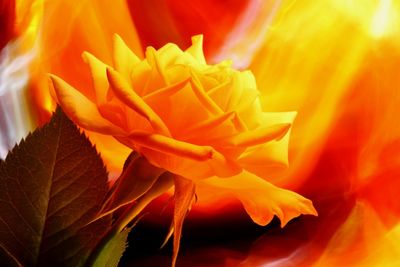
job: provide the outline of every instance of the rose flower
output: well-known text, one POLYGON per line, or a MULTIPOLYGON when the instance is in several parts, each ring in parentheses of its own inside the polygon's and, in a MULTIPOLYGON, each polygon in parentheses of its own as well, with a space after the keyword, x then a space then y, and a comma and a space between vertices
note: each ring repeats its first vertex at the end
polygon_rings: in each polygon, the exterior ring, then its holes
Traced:
MULTIPOLYGON (((173 44, 167 44, 158 50, 148 46, 143 60, 139 59, 125 44, 119 36, 114 36, 113 67, 109 66, 87 52, 82 53, 84 60, 89 66, 93 80, 94 95, 85 95, 56 76, 51 76, 58 102, 69 117, 77 124, 89 133, 94 132, 112 137, 141 155, 152 165, 165 170, 175 175, 175 195, 180 192, 184 196, 190 191, 193 197, 196 184, 200 192, 206 190, 212 190, 225 193, 238 198, 252 219, 260 225, 267 225, 275 215, 280 217, 282 227, 291 219, 302 214, 317 214, 311 202, 296 193, 276 187, 267 181, 270 177, 272 172, 287 165, 289 131, 296 112, 267 113, 262 111, 255 79, 250 71, 239 71, 231 68, 231 62, 226 61, 213 65, 207 65, 202 48, 202 36, 196 36, 192 38, 193 45, 184 51, 173 44)), ((175 197, 181 202, 185 202, 181 220, 191 203, 191 197, 175 197)), ((175 235, 180 229, 181 225, 175 225, 175 235)), ((200 193, 199 202, 203 201, 200 193)))

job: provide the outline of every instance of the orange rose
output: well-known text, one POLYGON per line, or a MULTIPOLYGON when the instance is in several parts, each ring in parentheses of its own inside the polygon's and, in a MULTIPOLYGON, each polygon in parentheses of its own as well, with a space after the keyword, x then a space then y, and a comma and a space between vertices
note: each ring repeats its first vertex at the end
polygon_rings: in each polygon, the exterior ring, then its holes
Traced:
MULTIPOLYGON (((84 60, 89 64, 93 79, 96 99, 88 98, 56 76, 51 76, 58 101, 68 116, 80 126, 86 130, 113 136, 123 144, 137 151, 154 165, 191 180, 239 176, 255 174, 266 179, 269 175, 268 170, 287 165, 288 132, 295 113, 272 113, 262 112, 259 102, 259 95, 253 75, 249 70, 241 72, 231 68, 228 60, 215 65, 207 65, 202 52, 202 36, 193 36, 193 45, 185 51, 180 50, 175 44, 168 44, 157 51, 150 46, 146 51, 146 59, 140 60, 123 42, 119 37, 115 35, 114 46, 114 68, 106 65, 87 52, 83 54, 84 60)), ((302 213, 314 213, 310 202, 300 198, 310 210, 302 213)))
MULTIPOLYGON (((184 51, 173 44, 168 44, 157 51, 150 46, 146 51, 146 59, 140 60, 125 44, 119 37, 115 36, 113 54, 113 67, 108 66, 87 52, 82 55, 89 67, 93 78, 94 97, 84 95, 56 76, 51 76, 58 101, 67 115, 76 123, 89 132, 95 132, 113 137, 126 146, 138 152, 153 165, 166 170, 180 178, 178 191, 191 190, 195 187, 188 186, 188 181, 198 185, 201 193, 202 188, 209 188, 235 196, 241 200, 246 210, 255 222, 262 225, 269 223, 275 214, 279 217, 283 226, 291 219, 301 214, 317 214, 310 201, 293 192, 275 187, 264 179, 268 179, 272 171, 287 165, 288 133, 296 112, 268 113, 262 111, 259 100, 259 95, 253 75, 250 71, 240 71, 230 68, 231 62, 225 61, 215 65, 207 65, 202 50, 202 36, 192 37, 193 45, 184 51)), ((189 206, 190 200, 183 198, 185 203, 189 206)))

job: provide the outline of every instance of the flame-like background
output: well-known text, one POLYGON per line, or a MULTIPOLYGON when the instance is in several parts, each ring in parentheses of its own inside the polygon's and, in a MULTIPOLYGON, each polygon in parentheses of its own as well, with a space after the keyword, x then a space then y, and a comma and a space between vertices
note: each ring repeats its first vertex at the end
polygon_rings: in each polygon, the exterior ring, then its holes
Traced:
MULTIPOLYGON (((0 1, 0 46, 2 50, 0 60, 0 156, 4 157, 7 150, 36 125, 44 123, 54 107, 45 72, 53 72, 81 88, 91 80, 81 58, 81 53, 86 50, 111 62, 112 33, 119 33, 139 56, 145 47, 151 45, 158 48, 168 42, 174 42, 184 49, 190 45, 190 37, 196 34, 204 33, 206 58, 210 63, 232 58, 235 68, 250 68, 256 76, 258 87, 262 94, 263 108, 267 111, 298 110, 298 115, 293 127, 290 146, 290 168, 272 177, 274 184, 297 191, 312 200, 319 213, 318 218, 300 217, 281 230, 276 223, 264 228, 252 225, 239 204, 228 199, 223 203, 195 206, 184 229, 183 252, 177 266, 400 266, 400 125, 400 0, 368 0, 358 1, 336 0, 310 1, 280 0, 226 0, 222 1, 200 0, 185 1, 175 0, 128 0, 100 1, 34 0, 8 1, 0 1)), ((125 258, 126 266, 133 264, 168 265, 167 256, 157 250, 134 244, 142 239, 157 240, 157 230, 164 235, 164 226, 155 219, 146 221, 147 225, 140 227, 125 258)), ((129 151, 117 152, 120 165, 129 151)), ((105 149, 111 149, 113 144, 104 144, 105 149)), ((160 201, 153 204, 153 209, 161 205, 160 201)))

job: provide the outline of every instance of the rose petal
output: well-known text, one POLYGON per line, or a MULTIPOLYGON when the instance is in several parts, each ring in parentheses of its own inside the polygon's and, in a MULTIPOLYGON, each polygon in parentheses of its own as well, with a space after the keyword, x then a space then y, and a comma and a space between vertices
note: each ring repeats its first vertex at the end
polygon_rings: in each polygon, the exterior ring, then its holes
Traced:
POLYGON ((162 135, 143 132, 134 132, 129 134, 128 138, 137 145, 142 146, 156 150, 160 152, 178 156, 182 157, 186 157, 194 160, 203 161, 210 159, 219 152, 214 151, 212 147, 208 146, 200 146, 194 145, 189 143, 176 140, 162 135))
POLYGON ((172 84, 168 86, 152 92, 144 96, 143 97, 144 100, 148 100, 149 101, 153 100, 157 100, 157 98, 162 99, 170 96, 174 94, 183 88, 189 83, 190 79, 188 78, 186 79, 185 79, 176 83, 172 84))
POLYGON ((252 100, 253 97, 249 98, 249 94, 253 96, 255 92, 257 97, 259 94, 255 81, 254 75, 250 71, 246 71, 240 72, 237 71, 232 74, 232 88, 230 94, 229 102, 226 110, 232 110, 243 109, 243 107, 247 106, 255 100, 252 100))
MULTIPOLYGON (((201 132, 209 132, 215 134, 215 132, 221 125, 225 125, 227 122, 231 122, 234 118, 236 113, 232 112, 228 112, 211 118, 209 119, 190 126, 186 129, 182 129, 184 132, 185 139, 189 139, 192 137, 198 137, 198 133, 201 132)), ((232 135, 232 129, 230 132, 225 126, 223 129, 223 133, 225 137, 228 135, 232 135)), ((233 124, 230 124, 231 128, 232 128, 233 124)))
POLYGON ((152 70, 157 72, 161 77, 165 84, 168 85, 169 83, 169 79, 165 72, 165 66, 162 66, 158 57, 157 52, 153 47, 147 47, 145 54, 146 55, 146 59, 153 68, 152 70))
POLYGON ((215 115, 219 115, 223 113, 222 109, 208 96, 203 87, 195 71, 191 70, 191 77, 192 75, 191 83, 191 87, 194 93, 197 97, 200 102, 204 107, 207 110, 211 113, 215 115))
POLYGON ((185 52, 189 53, 190 54, 197 60, 202 64, 206 64, 206 62, 203 51, 203 35, 196 35, 191 38, 192 42, 192 44, 185 52))
POLYGON ((165 68, 166 68, 174 63, 179 57, 183 55, 183 51, 175 44, 171 43, 167 43, 162 47, 158 50, 157 50, 155 54, 158 58, 159 64, 160 62, 160 67, 165 68))
POLYGON ((217 85, 208 88, 212 88, 207 91, 207 93, 210 97, 222 110, 227 111, 227 107, 230 97, 227 96, 229 96, 233 86, 233 80, 231 77, 227 77, 225 81, 222 82, 216 81, 213 82, 217 85))
MULTIPOLYGON (((279 140, 270 142, 257 146, 249 148, 239 157, 238 162, 243 168, 255 174, 260 177, 270 180, 275 176, 276 171, 279 171, 288 166, 288 152, 289 138, 291 129, 290 128, 285 136, 279 140)), ((276 112, 278 113, 267 112, 260 118, 262 125, 269 126, 282 123, 292 123, 296 115, 296 112, 276 112)))
POLYGON ((50 75, 51 80, 53 84, 57 97, 58 101, 66 114, 76 123, 80 126, 88 130, 93 131, 100 133, 105 134, 120 136, 127 135, 122 129, 103 118, 97 109, 96 105, 86 98, 85 96, 58 77, 54 75, 50 75))
POLYGON ((86 63, 89 64, 92 80, 96 95, 96 99, 97 105, 100 105, 106 103, 108 88, 109 88, 109 84, 107 80, 106 71, 107 65, 88 52, 84 52, 82 55, 83 58, 86 63))
POLYGON ((282 124, 277 124, 272 126, 266 127, 261 127, 252 131, 247 131, 233 137, 229 140, 227 140, 229 145, 234 146, 253 146, 267 143, 274 140, 278 140, 282 138, 286 135, 292 125, 288 123, 284 123, 282 124))
POLYGON ((192 89, 190 83, 188 83, 178 90, 172 90, 168 96, 148 99, 146 99, 148 104, 156 114, 161 117, 167 126, 172 136, 177 139, 182 140, 183 136, 181 134, 186 127, 211 118, 213 115, 209 112, 206 111, 204 107, 195 94, 192 89))
POLYGON ((153 165, 163 168, 178 175, 194 180, 207 178, 216 175, 222 177, 227 177, 235 175, 241 171, 240 166, 235 162, 227 158, 223 155, 209 146, 199 146, 177 140, 160 135, 141 132, 134 132, 130 137, 118 138, 119 141, 130 147, 134 148, 147 158, 153 165))
POLYGON ((279 188, 268 182, 244 170, 243 172, 228 179, 223 179, 216 177, 203 180, 198 182, 199 187, 205 187, 209 190, 214 190, 221 195, 224 192, 230 193, 236 196, 242 203, 247 212, 254 222, 260 225, 267 225, 275 214, 281 221, 281 227, 283 227, 292 219, 302 214, 318 215, 313 206, 311 201, 291 191, 279 188))
POLYGON ((118 34, 114 34, 113 43, 113 61, 115 69, 119 72, 128 80, 130 80, 130 78, 131 72, 134 66, 140 63, 140 59, 134 54, 121 38, 118 34))
POLYGON ((151 124, 156 132, 169 136, 171 135, 167 127, 162 120, 144 101, 141 97, 137 95, 133 89, 119 73, 109 68, 107 70, 107 76, 111 87, 117 97, 124 103, 134 110, 139 114, 146 118, 151 124))

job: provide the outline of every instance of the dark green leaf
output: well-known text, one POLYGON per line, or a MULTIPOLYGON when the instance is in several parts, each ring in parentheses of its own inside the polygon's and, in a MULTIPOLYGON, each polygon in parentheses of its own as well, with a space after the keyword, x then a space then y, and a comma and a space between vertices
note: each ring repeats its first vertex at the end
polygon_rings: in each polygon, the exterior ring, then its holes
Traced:
POLYGON ((0 259, 8 257, 9 262, 13 260, 25 266, 78 266, 82 265, 90 251, 110 226, 110 218, 106 217, 88 225, 98 212, 107 192, 107 174, 103 162, 94 148, 89 141, 69 119, 58 109, 49 123, 29 135, 9 153, 5 161, 0 163, 0 259))

